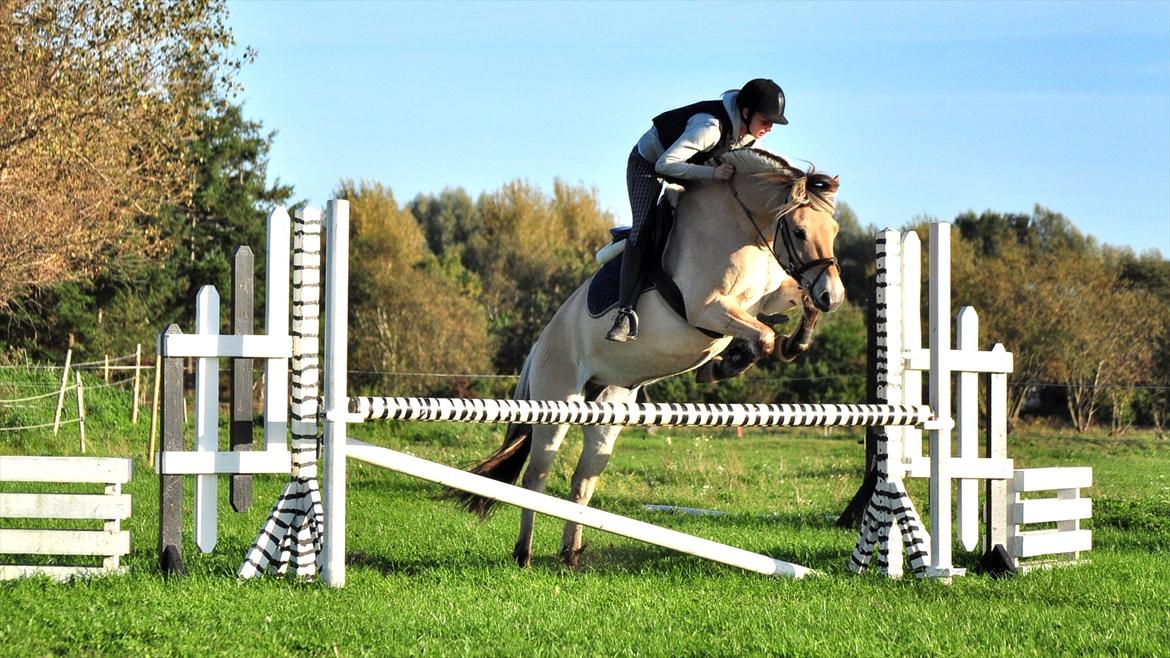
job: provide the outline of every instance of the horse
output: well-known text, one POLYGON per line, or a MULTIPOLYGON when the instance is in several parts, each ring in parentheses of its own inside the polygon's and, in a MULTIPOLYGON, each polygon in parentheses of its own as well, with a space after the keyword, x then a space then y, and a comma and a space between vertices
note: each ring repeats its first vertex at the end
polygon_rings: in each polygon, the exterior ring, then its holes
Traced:
MULTIPOLYGON (((838 179, 811 167, 804 171, 768 151, 746 148, 726 152, 721 160, 736 167, 732 180, 704 182, 679 197, 675 225, 663 252, 662 271, 674 282, 685 304, 685 319, 657 291, 643 293, 638 303, 640 334, 637 341, 621 343, 604 340, 610 318, 590 316, 586 303, 591 277, 571 294, 544 328, 523 363, 514 399, 632 403, 643 385, 706 365, 734 340, 745 345, 749 364, 776 351, 776 332, 756 316, 784 312, 801 305, 803 315, 799 329, 780 342, 780 357, 790 359, 808 348, 818 312, 835 310, 845 297, 833 246, 838 227, 833 215, 838 179)), ((511 484, 523 471, 523 487, 543 494, 554 457, 567 433, 568 425, 509 425, 501 448, 470 469, 473 473, 511 484)), ((584 426, 584 446, 571 481, 571 501, 587 506, 614 448, 621 426, 584 426)), ((520 528, 512 557, 522 568, 531 565, 535 511, 522 510, 520 528)), ((560 559, 571 568, 579 567, 582 551, 582 526, 567 521, 562 538, 560 559)), ((487 519, 496 501, 467 493, 451 492, 467 510, 487 519)))

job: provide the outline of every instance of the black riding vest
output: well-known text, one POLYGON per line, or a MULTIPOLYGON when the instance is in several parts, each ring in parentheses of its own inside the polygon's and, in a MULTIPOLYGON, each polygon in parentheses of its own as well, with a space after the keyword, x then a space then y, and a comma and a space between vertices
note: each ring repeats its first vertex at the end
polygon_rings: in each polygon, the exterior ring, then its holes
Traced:
MULTIPOLYGON (((719 119, 721 133, 720 142, 713 150, 727 147, 731 141, 732 120, 721 100, 711 100, 698 102, 690 105, 668 111, 658 115, 653 120, 660 141, 664 148, 669 149, 685 131, 687 123, 692 116, 702 113, 709 114, 719 119)), ((698 152, 686 161, 692 164, 700 164, 710 157, 710 151, 698 152)))

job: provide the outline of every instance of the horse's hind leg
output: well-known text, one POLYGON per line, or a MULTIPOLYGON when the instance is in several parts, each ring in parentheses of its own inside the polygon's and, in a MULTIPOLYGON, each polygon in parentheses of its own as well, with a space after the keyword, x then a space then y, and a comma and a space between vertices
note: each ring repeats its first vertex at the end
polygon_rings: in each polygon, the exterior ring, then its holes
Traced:
MULTIPOLYGON (((569 428, 569 425, 535 425, 533 429, 532 442, 528 464, 523 476, 523 487, 537 493, 544 493, 554 459, 569 428)), ((531 563, 531 550, 535 516, 535 512, 522 508, 519 534, 513 552, 513 557, 519 566, 528 567, 531 563)))
MULTIPOLYGON (((622 429, 622 426, 587 426, 583 428, 584 438, 582 453, 572 479, 570 500, 581 505, 588 505, 596 487, 600 475, 608 464, 616 440, 622 429)), ((582 540, 583 526, 572 522, 566 522, 562 540, 561 558, 566 565, 573 568, 579 567, 580 557, 583 551, 582 540)), ((636 390, 610 386, 603 390, 596 400, 600 402, 622 403, 633 402, 636 396, 636 390)))

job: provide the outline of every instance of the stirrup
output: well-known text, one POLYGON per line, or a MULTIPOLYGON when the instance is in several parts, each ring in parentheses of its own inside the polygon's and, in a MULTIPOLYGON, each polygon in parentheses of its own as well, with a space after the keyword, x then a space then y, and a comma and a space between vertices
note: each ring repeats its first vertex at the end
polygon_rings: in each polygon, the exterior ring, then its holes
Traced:
POLYGON ((606 340, 617 342, 624 342, 636 340, 638 335, 638 317, 633 307, 626 306, 619 309, 613 325, 606 336, 606 340))

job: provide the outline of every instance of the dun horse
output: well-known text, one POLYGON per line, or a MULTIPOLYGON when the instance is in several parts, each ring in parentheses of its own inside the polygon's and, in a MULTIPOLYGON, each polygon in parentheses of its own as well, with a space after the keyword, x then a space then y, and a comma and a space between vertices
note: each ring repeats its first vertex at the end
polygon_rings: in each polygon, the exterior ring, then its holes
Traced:
MULTIPOLYGON (((838 179, 811 169, 806 172, 763 150, 739 149, 722 156, 737 169, 733 181, 704 183, 681 196, 675 226, 664 253, 663 270, 676 283, 686 307, 685 321, 656 291, 643 294, 639 300, 640 336, 636 342, 618 343, 604 340, 611 317, 593 318, 587 310, 588 281, 574 292, 546 326, 525 361, 514 398, 532 400, 590 400, 620 403, 633 402, 641 385, 697 368, 719 355, 735 338, 744 340, 753 360, 773 354, 777 337, 773 329, 756 318, 803 305, 801 327, 780 345, 781 357, 789 359, 808 348, 812 327, 819 311, 832 311, 845 297, 833 248, 838 227, 832 216, 838 179)), ((511 425, 500 449, 471 470, 496 480, 514 483, 527 460, 522 486, 543 493, 552 463, 569 425, 511 425)), ((583 450, 571 482, 571 500, 587 505, 612 452, 620 427, 585 426, 583 450)), ((524 510, 513 556, 521 566, 529 566, 535 512, 524 510)), ((582 550, 582 527, 569 521, 563 532, 561 556, 566 565, 577 566, 582 550)), ((495 501, 468 494, 457 494, 468 509, 485 518, 495 501)))

